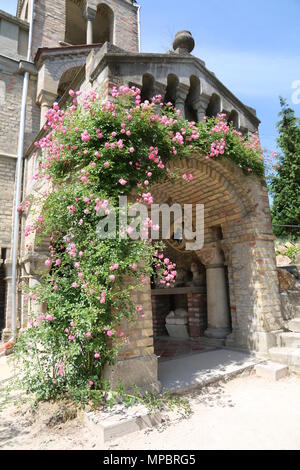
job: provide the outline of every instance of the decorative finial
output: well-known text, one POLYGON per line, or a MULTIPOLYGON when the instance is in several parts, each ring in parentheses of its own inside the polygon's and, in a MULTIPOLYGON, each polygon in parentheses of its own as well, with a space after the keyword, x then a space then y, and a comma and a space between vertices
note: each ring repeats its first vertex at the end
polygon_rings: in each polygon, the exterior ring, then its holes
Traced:
POLYGON ((185 31, 179 31, 175 36, 175 38, 173 44, 173 48, 176 53, 181 54, 188 54, 192 52, 195 46, 195 42, 191 32, 187 31, 183 30, 185 31))

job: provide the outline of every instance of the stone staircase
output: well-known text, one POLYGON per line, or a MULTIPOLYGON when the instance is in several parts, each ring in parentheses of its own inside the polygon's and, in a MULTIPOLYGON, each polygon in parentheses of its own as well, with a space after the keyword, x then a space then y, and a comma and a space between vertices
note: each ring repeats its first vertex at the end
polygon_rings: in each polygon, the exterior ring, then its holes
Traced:
POLYGON ((279 333, 277 337, 277 347, 269 349, 269 354, 271 361, 287 365, 292 372, 300 373, 300 282, 298 281, 294 289, 288 293, 290 299, 290 303, 294 314, 293 317, 286 321, 285 325, 286 331, 279 333))

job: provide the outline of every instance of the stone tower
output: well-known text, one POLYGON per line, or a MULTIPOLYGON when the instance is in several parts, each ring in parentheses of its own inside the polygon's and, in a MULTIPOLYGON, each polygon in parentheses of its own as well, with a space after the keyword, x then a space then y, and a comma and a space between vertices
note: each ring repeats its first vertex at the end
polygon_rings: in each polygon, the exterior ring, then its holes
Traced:
MULTIPOLYGON (((33 56, 39 48, 49 48, 58 47, 61 45, 78 45, 102 43, 109 42, 126 50, 132 52, 137 52, 138 48, 138 17, 137 13, 138 9, 133 0, 35 0, 33 47, 33 56)), ((28 21, 31 0, 18 0, 17 15, 20 19, 28 21)))

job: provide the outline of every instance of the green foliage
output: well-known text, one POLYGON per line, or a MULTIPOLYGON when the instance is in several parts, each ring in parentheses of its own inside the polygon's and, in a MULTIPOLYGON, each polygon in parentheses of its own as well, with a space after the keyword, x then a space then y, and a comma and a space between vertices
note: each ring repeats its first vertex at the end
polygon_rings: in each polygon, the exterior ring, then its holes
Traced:
POLYGON ((273 196, 272 213, 274 228, 274 232, 277 236, 288 237, 295 241, 300 235, 300 227, 282 227, 283 225, 300 226, 300 120, 295 117, 294 110, 289 107, 284 99, 280 99, 281 106, 280 119, 278 126, 279 135, 278 140, 278 145, 282 152, 279 158, 280 165, 278 169, 277 175, 273 176, 271 183, 271 192, 273 196))

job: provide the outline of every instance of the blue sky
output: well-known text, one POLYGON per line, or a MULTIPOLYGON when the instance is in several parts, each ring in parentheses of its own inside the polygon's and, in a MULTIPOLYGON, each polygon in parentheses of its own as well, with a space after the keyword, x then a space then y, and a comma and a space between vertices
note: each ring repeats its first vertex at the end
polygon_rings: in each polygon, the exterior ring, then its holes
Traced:
MULTIPOLYGON (((258 116, 262 122, 260 129, 263 145, 271 149, 275 148, 277 115, 279 111, 279 95, 285 96, 291 103, 292 89, 292 82, 300 79, 300 0, 254 0, 250 1, 230 0, 140 0, 141 12, 142 50, 146 52, 164 52, 171 48, 173 37, 178 30, 187 29, 191 31, 196 41, 196 47, 193 53, 205 61, 208 68, 213 71, 224 84, 246 104, 256 108, 258 116)), ((0 8, 14 14, 17 2, 13 0, 0 0, 0 8)), ((300 104, 294 106, 297 115, 300 116, 300 104)))

